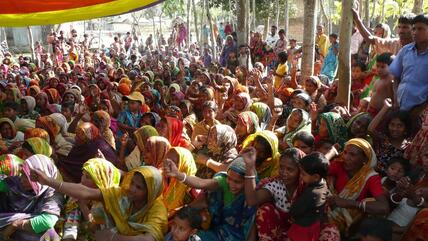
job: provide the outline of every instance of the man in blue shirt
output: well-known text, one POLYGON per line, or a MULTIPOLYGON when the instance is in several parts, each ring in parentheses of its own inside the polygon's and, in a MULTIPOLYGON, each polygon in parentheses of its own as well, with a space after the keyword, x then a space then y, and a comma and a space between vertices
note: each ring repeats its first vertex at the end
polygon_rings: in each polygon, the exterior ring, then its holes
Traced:
POLYGON ((409 111, 415 107, 425 103, 428 99, 428 15, 417 15, 413 21, 413 31, 414 43, 411 43, 403 47, 398 53, 396 57, 389 67, 390 73, 395 76, 394 86, 396 90, 395 93, 395 99, 401 110, 405 111, 409 111))

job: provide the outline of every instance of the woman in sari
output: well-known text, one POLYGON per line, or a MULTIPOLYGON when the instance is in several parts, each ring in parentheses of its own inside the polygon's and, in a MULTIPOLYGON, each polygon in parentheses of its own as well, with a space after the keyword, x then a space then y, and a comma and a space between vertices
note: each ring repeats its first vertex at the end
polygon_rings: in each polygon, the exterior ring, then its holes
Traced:
POLYGON ((265 130, 269 125, 272 115, 270 107, 266 104, 262 102, 255 102, 250 106, 250 110, 254 112, 258 116, 260 124, 260 128, 261 130, 265 130))
POLYGON ((36 101, 34 97, 30 96, 25 96, 21 99, 21 103, 20 111, 21 109, 20 115, 21 113, 20 118, 25 119, 29 119, 36 120, 40 115, 36 110, 35 112, 36 102, 36 101))
MULTIPOLYGON (((186 202, 185 198, 190 188, 176 179, 174 178, 170 178, 166 175, 164 175, 164 187, 163 194, 165 205, 168 211, 168 217, 172 217, 177 210, 183 206, 186 202)), ((167 159, 173 161, 176 166, 177 166, 179 171, 185 173, 189 176, 194 176, 197 170, 196 165, 191 152, 185 148, 179 147, 171 147, 166 156, 167 159)))
POLYGON ((4 179, 5 177, 12 176, 18 176, 21 174, 22 166, 23 162, 24 164, 24 160, 17 156, 12 154, 6 154, 0 156, 0 177, 4 179))
POLYGON ((53 151, 48 141, 39 137, 33 137, 31 138, 25 139, 20 149, 17 150, 16 155, 23 159, 25 159, 31 156, 36 154, 40 154, 49 157, 51 156, 53 151))
POLYGON ((40 128, 32 128, 27 130, 26 130, 24 134, 24 139, 26 139, 34 137, 39 137, 45 140, 49 143, 50 139, 49 133, 45 130, 40 128))
POLYGON ((1 148, 4 149, 6 148, 8 152, 11 152, 16 148, 21 145, 24 140, 24 134, 16 129, 15 124, 8 118, 0 118, 0 132, 2 139, 0 139, 4 142, 5 146, 1 148))
POLYGON ((191 137, 192 142, 195 142, 197 136, 205 136, 206 138, 211 127, 220 123, 216 118, 216 113, 218 109, 218 108, 217 104, 213 101, 208 101, 203 104, 202 114, 203 118, 203 120, 199 122, 194 126, 192 134, 192 139, 191 137))
POLYGON ((279 138, 283 140, 280 141, 280 147, 281 149, 285 149, 294 146, 292 142, 295 135, 300 132, 306 132, 311 133, 311 122, 309 114, 304 110, 302 109, 293 109, 286 122, 286 126, 283 127, 276 130, 276 131, 281 137, 279 138))
POLYGON ((235 129, 235 133, 237 137, 237 142, 238 146, 237 147, 238 151, 242 149, 242 144, 245 139, 250 135, 255 133, 255 132, 260 130, 259 125, 259 120, 257 116, 254 112, 250 111, 247 111, 243 112, 238 115, 235 129))
POLYGON ((61 102, 61 97, 57 89, 51 88, 47 89, 44 91, 46 92, 48 97, 49 103, 56 104, 60 104, 61 102))
MULTIPOLYGON (((295 148, 290 148, 281 153, 280 164, 280 174, 276 177, 268 178, 261 181, 257 188, 255 183, 246 183, 251 193, 252 198, 248 200, 248 205, 253 206, 259 206, 257 211, 256 220, 258 236, 260 241, 281 241, 287 239, 287 232, 292 223, 289 216, 290 208, 302 192, 304 187, 304 183, 300 177, 299 160, 305 156, 303 152, 295 148)), ((247 172, 251 173, 255 171, 249 166, 247 166, 247 172)))
POLYGON ((64 138, 60 132, 61 130, 60 126, 58 126, 57 122, 52 118, 49 116, 42 116, 36 120, 36 127, 39 128, 43 129, 47 131, 49 135, 50 144, 54 150, 54 154, 53 159, 58 160, 66 157, 70 152, 73 147, 73 145, 64 138))
MULTIPOLYGON (((171 148, 171 146, 169 142, 166 138, 159 136, 153 136, 148 138, 144 146, 145 149, 142 153, 144 161, 144 164, 147 165, 153 166, 159 169, 161 169, 163 165, 163 162, 171 148)), ((192 158, 193 160, 193 155, 192 158)))
POLYGON ((319 133, 315 138, 316 142, 323 139, 327 139, 334 143, 339 144, 342 148, 347 138, 347 129, 344 121, 340 114, 333 112, 326 112, 328 113, 323 113, 319 115, 319 133))
POLYGON ((10 176, 1 181, 0 190, 3 194, 0 198, 1 207, 0 214, 0 228, 3 229, 3 238, 7 241, 10 237, 13 240, 59 240, 58 236, 55 232, 53 228, 59 217, 63 201, 63 197, 52 188, 30 180, 30 169, 35 168, 44 175, 55 180, 59 178, 59 172, 53 163, 48 157, 41 155, 34 155, 25 160, 22 166, 23 175, 19 176, 10 176))
POLYGON ((95 111, 92 117, 93 124, 99 129, 103 138, 111 145, 113 149, 116 149, 116 145, 114 135, 110 128, 111 121, 110 116, 108 113, 102 110, 97 110, 99 111, 95 111))
POLYGON ((278 175, 279 171, 279 159, 280 155, 278 149, 279 141, 275 134, 271 131, 264 130, 260 131, 248 136, 247 138, 243 143, 243 150, 247 147, 252 146, 256 149, 257 153, 256 160, 256 168, 258 176, 261 179, 269 177, 274 177, 278 175))
POLYGON ((203 178, 210 178, 216 173, 221 171, 225 171, 228 169, 228 165, 237 157, 238 153, 236 149, 237 142, 237 138, 235 133, 233 129, 228 125, 218 124, 211 127, 208 135, 207 144, 208 154, 200 153, 197 154, 196 162, 200 165, 198 169, 197 176, 203 178))
POLYGON ((235 241, 248 240, 250 230, 253 224, 255 215, 255 208, 247 204, 248 200, 245 194, 244 182, 245 170, 245 163, 242 157, 238 157, 230 164, 226 172, 217 173, 212 179, 203 179, 193 176, 188 176, 184 173, 180 172, 174 162, 170 160, 166 161, 165 171, 168 176, 175 178, 190 187, 207 190, 209 192, 204 196, 211 219, 210 227, 206 230, 202 230, 198 231, 198 235, 203 240, 235 241))
POLYGON ((332 211, 328 213, 330 222, 338 227, 343 237, 348 237, 351 226, 356 223, 366 214, 375 214, 384 215, 389 212, 389 206, 383 190, 380 177, 377 172, 373 169, 376 165, 377 159, 373 149, 369 143, 365 140, 360 138, 355 138, 346 142, 341 159, 331 163, 329 170, 330 187, 334 188, 333 192, 335 193, 331 199, 332 211))
POLYGON ((368 133, 368 127, 372 119, 369 113, 365 112, 360 112, 351 118, 347 123, 348 135, 351 138, 361 138, 365 139, 371 143, 372 145, 372 141, 370 136, 368 133))
POLYGON ((104 188, 98 189, 85 186, 81 184, 62 182, 56 180, 48 177, 43 173, 36 169, 32 169, 32 178, 45 185, 56 188, 60 192, 77 199, 86 200, 102 201, 106 216, 110 216, 112 220, 104 223, 105 229, 96 233, 96 241, 106 240, 106 236, 118 241, 123 240, 129 240, 133 236, 134 240, 162 241, 164 235, 167 230, 167 211, 164 205, 162 194, 163 187, 162 182, 162 176, 157 168, 149 166, 144 166, 135 169, 125 175, 120 187, 104 188))
POLYGON ((232 99, 234 99, 233 106, 223 114, 223 119, 233 127, 236 125, 237 118, 240 113, 246 111, 248 111, 252 102, 249 94, 245 92, 242 92, 238 94, 232 99))
MULTIPOLYGON (((99 202, 86 202, 83 200, 77 200, 73 198, 70 198, 65 205, 65 218, 63 240, 76 240, 79 232, 80 236, 90 236, 87 230, 83 230, 83 233, 88 235, 82 235, 82 230, 79 230, 82 222, 86 220, 93 225, 102 223, 105 217, 103 216, 104 212, 102 204, 99 202), (89 215, 89 210, 92 214, 92 216, 89 215)), ((84 163, 83 168, 83 173, 81 183, 87 187, 100 189, 105 188, 119 187, 121 176, 120 171, 110 162, 101 158, 93 158, 84 163)))
MULTIPOLYGON (((150 137, 159 135, 157 131, 154 127, 147 125, 145 125, 135 131, 133 135, 136 145, 132 152, 127 156, 124 158, 120 158, 122 161, 123 159, 128 170, 131 170, 145 164, 144 155, 145 146, 148 139, 150 137)), ((122 157, 124 153, 125 144, 123 142, 121 146, 120 157, 122 157)), ((153 148, 152 150, 149 151, 153 151, 153 148)))
POLYGON ((49 102, 49 100, 48 96, 45 92, 41 92, 35 97, 36 99, 36 104, 38 112, 43 116, 52 114, 53 113, 59 113, 60 111, 60 105, 54 104, 49 102))
POLYGON ((183 136, 183 122, 179 119, 167 116, 161 120, 159 124, 156 128, 160 135, 163 136, 168 139, 171 145, 171 146, 175 146, 189 148, 191 144, 189 140, 186 140, 183 136))
POLYGON ((113 148, 100 136, 98 128, 92 124, 87 122, 83 122, 85 123, 80 124, 76 130, 75 144, 67 157, 63 159, 58 160, 58 167, 63 175, 64 180, 69 180, 73 182, 78 182, 81 180, 82 172, 81 170, 84 163, 88 160, 97 157, 101 154, 105 157, 105 159, 117 166, 120 163, 113 148))

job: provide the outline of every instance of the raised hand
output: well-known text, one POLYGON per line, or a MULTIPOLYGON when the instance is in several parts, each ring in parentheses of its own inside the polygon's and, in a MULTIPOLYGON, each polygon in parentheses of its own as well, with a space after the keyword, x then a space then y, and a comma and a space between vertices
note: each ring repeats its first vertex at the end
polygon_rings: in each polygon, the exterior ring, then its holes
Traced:
POLYGON ((390 109, 391 107, 392 109, 392 100, 390 98, 386 98, 384 101, 384 108, 390 109))
POLYGON ((165 172, 168 177, 172 177, 176 178, 179 174, 178 168, 177 167, 175 163, 170 159, 166 159, 164 162, 164 168, 165 172))
POLYGON ((49 179, 46 174, 41 171, 36 169, 31 169, 30 167, 30 178, 32 181, 37 182, 43 185, 46 185, 48 183, 49 179))
POLYGON ((250 147, 243 149, 240 154, 243 158, 246 165, 246 169, 248 170, 252 170, 255 169, 256 163, 256 149, 253 147, 250 147))

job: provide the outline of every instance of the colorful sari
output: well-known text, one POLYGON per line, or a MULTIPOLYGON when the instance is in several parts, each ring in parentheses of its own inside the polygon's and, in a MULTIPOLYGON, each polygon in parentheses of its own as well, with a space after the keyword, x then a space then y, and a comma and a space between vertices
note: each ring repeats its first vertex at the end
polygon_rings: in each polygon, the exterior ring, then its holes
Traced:
POLYGON ((40 154, 49 157, 51 156, 53 151, 51 147, 47 141, 41 138, 37 137, 32 137, 34 138, 29 138, 25 140, 23 146, 26 145, 32 149, 28 151, 30 151, 34 154, 40 154))
POLYGON ((345 142, 347 139, 347 128, 345 123, 343 119, 340 115, 340 114, 333 112, 326 112, 328 113, 323 113, 319 115, 319 121, 323 120, 326 122, 328 130, 329 135, 329 139, 334 143, 338 143, 341 147, 343 147, 345 142))
POLYGON ((50 137, 48 132, 46 130, 39 128, 31 128, 33 129, 28 129, 24 134, 24 139, 26 139, 34 137, 39 137, 47 141, 48 142, 50 141, 50 137))
POLYGON ((22 142, 24 139, 24 134, 16 129, 15 124, 8 118, 0 118, 0 126, 4 125, 5 123, 9 124, 11 129, 12 129, 12 134, 13 138, 11 139, 2 138, 2 139, 5 143, 7 147, 9 147, 16 142, 22 142))
POLYGON ((261 130, 265 130, 268 126, 272 117, 272 114, 269 106, 266 104, 262 102, 255 102, 250 106, 250 110, 254 112, 258 117, 260 122, 260 126, 261 130))
POLYGON ((242 143, 248 135, 255 133, 255 132, 260 130, 258 117, 254 112, 250 111, 246 111, 240 113, 237 118, 237 126, 241 125, 245 126, 246 131, 246 135, 242 136, 237 136, 238 140, 238 148, 237 146, 238 151, 241 149, 242 145, 241 146, 242 143))
POLYGON ((183 135, 183 122, 180 120, 176 118, 170 117, 165 117, 166 123, 167 121, 168 131, 168 139, 171 145, 171 146, 176 147, 174 146, 181 147, 187 147, 189 146, 189 142, 183 138, 182 133, 183 135))
POLYGON ((404 153, 404 157, 411 161, 412 165, 422 165, 422 153, 426 148, 428 144, 428 128, 425 126, 428 126, 428 115, 427 115, 424 121, 423 126, 417 133, 413 139, 410 145, 405 149, 404 153))
POLYGON ((41 128, 47 131, 49 135, 49 139, 54 151, 57 155, 66 156, 68 155, 73 147, 71 143, 64 139, 64 138, 61 133, 61 128, 53 118, 49 116, 42 116, 36 120, 36 127, 41 128))
MULTIPOLYGON (((167 154, 171 147, 169 142, 166 138, 159 136, 153 136, 148 138, 146 143, 145 150, 148 156, 150 156, 149 160, 144 160, 144 164, 146 165, 150 165, 158 168, 162 168, 163 164, 163 162, 167 154)), ((193 160, 193 155, 192 158, 193 160)))
MULTIPOLYGON (((349 179, 345 186, 338 195, 341 198, 351 200, 357 200, 359 197, 369 178, 379 174, 373 169, 376 165, 377 161, 376 155, 373 149, 369 143, 365 140, 360 138, 354 138, 345 143, 348 145, 352 145, 356 146, 362 150, 369 160, 361 168, 351 179, 349 179)), ((336 225, 342 233, 347 233, 350 226, 362 217, 363 213, 358 209, 349 209, 337 207, 335 209, 328 213, 330 223, 332 223, 336 225)), ((337 185, 329 185, 332 187, 337 185)))
POLYGON ((18 176, 21 174, 22 166, 24 160, 23 160, 17 156, 10 154, 0 155, 0 177, 18 176))
POLYGON ((236 109, 235 106, 234 106, 225 112, 224 111, 224 115, 225 119, 234 125, 236 124, 236 121, 238 116, 241 112, 248 111, 252 103, 251 98, 249 94, 245 92, 242 92, 238 94, 237 93, 236 97, 243 101, 245 104, 243 109, 236 109))
POLYGON ((269 143, 271 150, 272 156, 268 158, 261 163, 257 163, 256 169, 259 178, 263 179, 264 178, 277 176, 279 173, 279 162, 280 154, 278 148, 279 143, 278 139, 275 134, 271 131, 266 130, 262 130, 248 136, 243 143, 243 149, 249 146, 253 145, 253 143, 257 137, 261 137, 269 143))
POLYGON ((311 120, 309 114, 305 110, 301 109, 293 109, 289 116, 288 116, 286 124, 286 132, 283 139, 287 144, 290 147, 294 146, 293 145, 292 141, 295 135, 300 132, 304 132, 311 133, 311 120), (288 126, 288 122, 293 112, 300 112, 302 119, 297 128, 293 130, 290 130, 288 126))
POLYGON ((25 101, 25 102, 27 106, 27 112, 26 114, 21 116, 22 119, 29 119, 36 120, 40 115, 39 113, 35 111, 36 103, 36 101, 34 97, 30 96, 24 96, 20 102, 25 101))
POLYGON ((102 188, 101 190, 103 198, 105 211, 114 219, 114 225, 120 235, 129 235, 133 236, 141 234, 149 234, 153 236, 156 241, 162 241, 164 235, 167 230, 167 211, 162 196, 163 185, 162 184, 162 176, 157 168, 149 166, 145 166, 134 169, 125 176, 120 188, 102 188), (147 203, 142 209, 135 213, 131 213, 131 203, 127 197, 127 193, 131 184, 133 177, 137 172, 144 177, 147 189, 147 203))
MULTIPOLYGON (((227 183, 227 173, 221 172, 214 176, 214 179, 218 182, 219 188, 215 191, 207 194, 207 198, 208 210, 211 216, 211 224, 209 230, 202 230, 198 231, 198 235, 203 240, 237 241, 247 240, 251 228, 254 222, 255 216, 255 207, 251 207, 246 204, 245 196, 244 192, 235 195, 230 191, 230 187, 227 183)), ((230 164, 229 169, 244 177, 245 175, 245 164, 242 158, 237 158, 230 164)))
MULTIPOLYGON (((182 207, 185 203, 185 194, 191 189, 183 183, 179 182, 176 178, 169 178, 164 176, 164 186, 163 193, 165 205, 168 211, 168 216, 172 216, 178 208, 182 207)), ((179 147, 171 147, 170 151, 174 150, 179 157, 177 167, 178 167, 178 171, 184 173, 188 176, 194 176, 197 170, 196 165, 191 152, 185 148, 179 147)))
POLYGON ((106 112, 102 110, 98 110, 100 111, 95 111, 92 117, 94 122, 95 122, 100 126, 98 126, 102 136, 112 147, 114 149, 116 149, 116 145, 114 135, 110 128, 111 120, 110 115, 106 112))
MULTIPOLYGON (((60 174, 50 158, 42 155, 34 155, 26 159, 22 167, 22 172, 28 180, 32 188, 32 191, 26 191, 22 186, 21 181, 21 177, 15 176, 7 177, 4 181, 8 188, 7 195, 0 195, 0 228, 3 228, 17 220, 26 219, 30 219, 42 214, 52 215, 58 217, 60 216, 61 208, 63 201, 63 196, 56 192, 53 188, 31 181, 30 177, 30 169, 37 169, 41 171, 50 178, 58 179, 60 174)), ((30 241, 35 240, 59 240, 57 235, 52 228, 47 230, 42 230, 40 234, 17 231, 12 237, 12 240, 26 240, 30 241), (42 238, 42 236, 47 238, 42 238)))
POLYGON ((157 131, 154 127, 147 125, 146 125, 134 131, 134 135, 136 142, 136 146, 132 152, 126 157, 125 158, 125 163, 128 170, 131 170, 140 166, 144 163, 143 157, 141 154, 145 149, 145 145, 148 138, 153 136, 157 136, 159 135, 157 131))

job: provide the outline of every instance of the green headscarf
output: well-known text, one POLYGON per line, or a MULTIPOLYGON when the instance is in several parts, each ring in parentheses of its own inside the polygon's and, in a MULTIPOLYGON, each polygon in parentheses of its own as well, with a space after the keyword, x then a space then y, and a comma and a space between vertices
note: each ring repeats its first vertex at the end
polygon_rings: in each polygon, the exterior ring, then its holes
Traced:
POLYGON ((340 114, 333 112, 329 112, 325 113, 321 113, 319 117, 319 121, 323 120, 326 121, 329 136, 329 140, 330 140, 335 143, 337 143, 342 147, 343 147, 345 142, 346 142, 348 135, 347 131, 347 127, 343 119, 340 115, 340 114))

